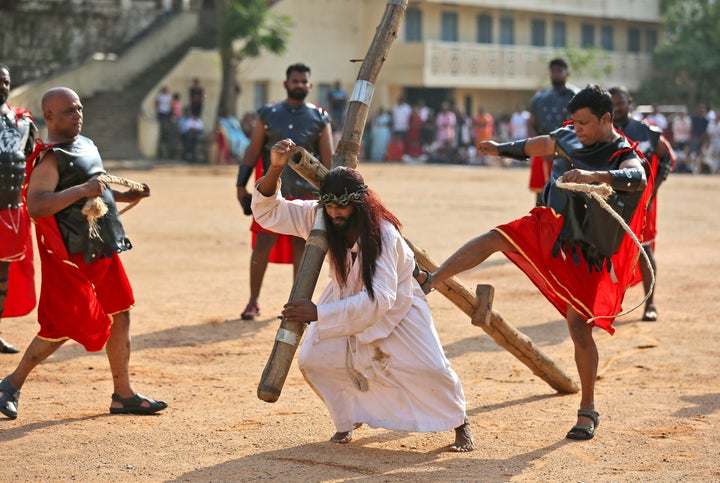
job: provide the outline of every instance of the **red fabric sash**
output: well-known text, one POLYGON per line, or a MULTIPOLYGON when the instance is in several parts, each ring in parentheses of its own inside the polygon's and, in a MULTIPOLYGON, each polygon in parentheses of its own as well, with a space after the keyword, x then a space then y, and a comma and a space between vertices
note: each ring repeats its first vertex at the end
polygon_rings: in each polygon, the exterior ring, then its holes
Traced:
MULTIPOLYGON (((2 314, 3 318, 24 316, 31 312, 36 304, 36 295, 34 279, 34 265, 32 236, 30 223, 25 223, 23 231, 17 235, 23 237, 26 250, 25 257, 21 260, 10 264, 8 279, 8 292, 2 314)), ((12 107, 17 118, 28 117, 32 118, 30 111, 22 108, 12 107)), ((23 217, 28 218, 26 207, 24 204, 21 208, 23 217)), ((24 192, 27 184, 27 176, 22 191, 24 192)))
MULTIPOLYGON (((109 338, 112 319, 101 307, 96 297, 93 285, 70 260, 54 216, 33 219, 36 227, 36 237, 40 256, 42 276, 40 298, 38 308, 38 321, 41 326, 40 337, 43 332, 43 327, 52 327, 52 333, 58 334, 76 341, 92 352, 102 350, 109 338)), ((36 162, 39 158, 41 153, 52 147, 38 140, 32 155, 27 164, 26 175, 26 187, 30 180, 36 162)), ((22 197, 26 197, 26 189, 22 197)))

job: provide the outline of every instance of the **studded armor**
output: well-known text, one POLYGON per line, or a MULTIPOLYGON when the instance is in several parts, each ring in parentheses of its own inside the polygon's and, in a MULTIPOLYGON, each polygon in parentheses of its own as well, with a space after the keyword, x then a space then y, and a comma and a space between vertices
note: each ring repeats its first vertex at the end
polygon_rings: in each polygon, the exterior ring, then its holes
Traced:
POLYGON ((29 116, 19 115, 17 111, 11 109, 7 113, 0 116, 0 209, 17 208, 21 203, 21 192, 24 181, 26 160, 32 150, 36 129, 29 116))

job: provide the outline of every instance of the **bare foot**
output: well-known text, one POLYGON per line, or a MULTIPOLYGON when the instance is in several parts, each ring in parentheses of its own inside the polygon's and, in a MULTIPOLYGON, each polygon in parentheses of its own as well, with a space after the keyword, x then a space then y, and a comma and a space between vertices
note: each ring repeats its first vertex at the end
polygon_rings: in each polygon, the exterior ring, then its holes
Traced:
MULTIPOLYGON (((353 430, 345 432, 336 432, 330 439, 330 441, 340 444, 346 444, 352 441, 352 436, 353 430)), ((353 429, 357 429, 362 426, 362 423, 355 423, 353 429)))
POLYGON ((330 439, 331 442, 334 442, 340 444, 346 444, 352 441, 352 429, 351 431, 343 432, 336 432, 330 439))
POLYGON ((455 441, 449 449, 452 452, 468 452, 473 451, 475 448, 469 421, 466 417, 464 424, 455 429, 456 437, 455 441))

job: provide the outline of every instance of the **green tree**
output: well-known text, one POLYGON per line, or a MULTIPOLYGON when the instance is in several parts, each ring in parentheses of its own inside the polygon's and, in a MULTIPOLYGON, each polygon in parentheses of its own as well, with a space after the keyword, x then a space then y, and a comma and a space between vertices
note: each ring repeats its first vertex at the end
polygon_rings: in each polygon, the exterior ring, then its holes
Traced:
POLYGON ((662 97, 683 98, 692 103, 708 100, 720 100, 720 94, 717 77, 720 73, 720 58, 717 54, 720 50, 720 2, 716 0, 663 0, 661 4, 661 11, 664 17, 665 33, 664 41, 657 47, 653 59, 654 64, 660 75, 655 81, 668 86, 673 92, 664 93, 662 97))
POLYGON ((566 59, 574 76, 579 77, 588 77, 592 79, 598 79, 598 83, 602 79, 610 75, 614 71, 614 67, 611 62, 611 57, 607 50, 599 48, 584 48, 567 46, 563 49, 561 57, 566 59))
POLYGON ((219 46, 222 68, 222 87, 218 108, 220 113, 224 108, 234 115, 236 108, 236 101, 239 94, 239 88, 236 80, 238 65, 243 59, 257 57, 265 50, 278 55, 285 51, 291 25, 290 17, 275 14, 270 9, 276 1, 270 0, 215 0, 218 18, 219 46))

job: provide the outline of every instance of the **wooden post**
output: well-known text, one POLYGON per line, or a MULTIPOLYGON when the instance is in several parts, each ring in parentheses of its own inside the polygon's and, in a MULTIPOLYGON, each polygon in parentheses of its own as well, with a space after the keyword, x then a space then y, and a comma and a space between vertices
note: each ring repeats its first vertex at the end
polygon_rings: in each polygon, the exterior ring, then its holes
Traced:
MULTIPOLYGON (((304 332, 305 322, 289 322, 283 318, 277 332, 273 349, 261 377, 257 392, 259 398, 267 402, 275 402, 279 397, 297 348, 304 332)), ((322 211, 323 207, 319 207, 314 225, 307 240, 299 270, 288 301, 295 301, 305 298, 310 299, 316 287, 323 261, 328 248, 322 211)))
MULTIPOLYGON (((374 83, 395 38, 407 5, 407 0, 387 0, 385 12, 361 66, 356 83, 351 96, 341 139, 333 158, 333 167, 338 166, 357 167, 360 145, 374 88, 374 83)), ((277 333, 273 349, 262 375, 257 391, 258 398, 267 402, 275 402, 279 397, 297 348, 305 327, 304 323, 289 323, 283 319, 277 333)), ((312 297, 327 250, 327 238, 325 230, 323 215, 319 212, 310 236, 307 241, 300 268, 294 282, 289 301, 295 301, 312 297)), ((290 166, 317 188, 327 173, 323 166, 304 150, 295 148, 290 154, 290 166)))
POLYGON ((400 25, 407 7, 407 0, 387 0, 384 15, 376 30, 374 37, 361 65, 354 88, 349 100, 348 109, 342 135, 333 158, 332 167, 343 166, 353 168, 357 167, 361 142, 377 77, 386 59, 392 44, 397 36, 400 25))
MULTIPOLYGON (((556 390, 563 393, 576 393, 579 389, 572 379, 559 368, 550 357, 539 348, 525 335, 504 321, 501 315, 492 310, 492 298, 494 294, 494 290, 491 286, 479 285, 477 295, 473 294, 454 277, 445 281, 436 287, 437 291, 443 294, 461 310, 471 318, 473 325, 477 325, 493 338, 496 343, 508 351, 530 368, 533 373, 545 381, 556 390)), ((414 253, 420 267, 433 272, 437 270, 437 266, 424 251, 416 247, 406 239, 414 253)))

